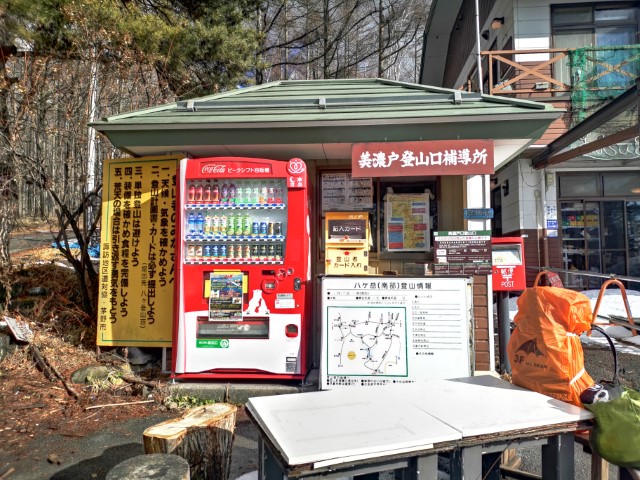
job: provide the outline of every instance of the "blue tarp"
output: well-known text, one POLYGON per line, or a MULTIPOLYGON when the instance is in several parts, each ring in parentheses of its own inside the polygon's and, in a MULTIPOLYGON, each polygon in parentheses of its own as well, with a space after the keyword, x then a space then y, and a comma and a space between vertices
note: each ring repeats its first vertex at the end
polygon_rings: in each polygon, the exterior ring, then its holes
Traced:
MULTIPOLYGON (((100 257, 100 246, 101 245, 97 244, 89 247, 88 250, 90 257, 93 258, 99 259, 100 257)), ((80 248, 79 244, 76 242, 69 242, 69 248, 73 248, 78 249, 80 248)), ((51 247, 57 249, 57 245, 56 242, 52 242, 51 247)))

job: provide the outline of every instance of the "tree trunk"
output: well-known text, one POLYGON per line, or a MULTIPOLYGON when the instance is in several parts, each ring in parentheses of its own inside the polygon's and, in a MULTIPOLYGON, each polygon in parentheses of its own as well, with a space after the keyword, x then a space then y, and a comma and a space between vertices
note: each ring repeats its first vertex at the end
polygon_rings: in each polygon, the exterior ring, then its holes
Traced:
MULTIPOLYGON (((11 269, 11 260, 9 246, 10 234, 14 226, 17 201, 17 193, 14 172, 13 158, 9 143, 10 135, 9 102, 9 88, 11 84, 6 65, 8 58, 16 53, 15 47, 3 47, 8 44, 8 39, 4 38, 7 33, 0 33, 0 40, 3 45, 0 49, 0 282, 6 290, 7 295, 6 306, 10 301, 10 281, 9 276, 11 269)), ((6 20, 4 15, 0 15, 0 31, 6 32, 6 20)))
POLYGON ((237 407, 223 403, 219 403, 189 409, 179 418, 166 421, 146 429, 143 434, 143 441, 145 453, 171 453, 181 456, 189 462, 192 479, 217 480, 228 480, 230 472, 232 447, 236 420, 237 407))

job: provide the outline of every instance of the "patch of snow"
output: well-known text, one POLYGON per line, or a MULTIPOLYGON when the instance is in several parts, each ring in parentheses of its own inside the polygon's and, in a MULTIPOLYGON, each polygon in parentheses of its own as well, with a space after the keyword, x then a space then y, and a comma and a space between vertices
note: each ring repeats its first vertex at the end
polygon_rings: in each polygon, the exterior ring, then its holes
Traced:
MULTIPOLYGON (((606 289, 601 299, 598 311, 598 321, 603 323, 598 325, 613 339, 617 352, 628 353, 640 355, 640 335, 633 336, 630 329, 620 326, 606 323, 606 317, 612 315, 627 318, 627 314, 622 296, 619 289, 606 289), (615 341, 616 339, 639 346, 627 345, 615 341)), ((581 342, 585 345, 599 345, 605 348, 609 348, 606 338, 599 332, 593 331, 590 336, 586 334, 581 335, 581 342)), ((630 310, 632 317, 640 317, 640 291, 626 290, 630 310)), ((591 300, 592 312, 595 308, 600 290, 594 289, 581 292, 591 300)), ((509 297, 509 317, 512 322, 518 310, 517 303, 518 297, 509 297)), ((494 312, 497 312, 498 305, 494 303, 494 312)))
MULTIPOLYGON (((602 297, 598 311, 598 316, 604 316, 615 315, 627 318, 627 314, 620 290, 616 289, 607 289, 602 297)), ((631 315, 640 317, 640 291, 630 290, 626 290, 627 298, 629 305, 631 315)), ((591 300, 592 312, 595 308, 600 290, 587 290, 582 292, 591 300)))
MULTIPOLYGON (((614 339, 621 339, 633 336, 632 335, 632 331, 624 327, 616 325, 599 325, 605 332, 609 336, 614 339)), ((597 331, 593 331, 591 336, 598 337, 605 337, 601 333, 597 331)))
POLYGON ((640 335, 638 335, 634 336, 625 338, 625 342, 631 343, 640 347, 640 335))
POLYGON ((254 471, 249 472, 242 475, 235 480, 258 480, 258 470, 254 470, 254 471))

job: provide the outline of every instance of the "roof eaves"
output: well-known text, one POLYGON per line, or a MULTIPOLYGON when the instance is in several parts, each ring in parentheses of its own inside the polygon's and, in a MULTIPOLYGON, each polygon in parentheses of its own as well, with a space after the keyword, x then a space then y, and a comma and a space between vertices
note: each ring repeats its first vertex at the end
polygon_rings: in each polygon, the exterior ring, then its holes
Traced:
MULTIPOLYGON (((233 122, 219 123, 204 121, 200 122, 182 123, 167 122, 112 124, 100 124, 98 131, 135 130, 146 130, 150 128, 158 130, 205 129, 239 129, 305 127, 356 126, 400 124, 462 123, 477 122, 485 122, 489 120, 494 120, 496 115, 503 119, 505 112, 487 112, 480 114, 471 114, 467 113, 460 115, 444 116, 425 116, 398 118, 390 118, 334 120, 312 120, 302 121, 278 120, 267 122, 246 122, 237 123, 233 122)), ((522 112, 509 114, 509 121, 528 120, 553 120, 559 116, 559 112, 551 110, 545 113, 522 112)))

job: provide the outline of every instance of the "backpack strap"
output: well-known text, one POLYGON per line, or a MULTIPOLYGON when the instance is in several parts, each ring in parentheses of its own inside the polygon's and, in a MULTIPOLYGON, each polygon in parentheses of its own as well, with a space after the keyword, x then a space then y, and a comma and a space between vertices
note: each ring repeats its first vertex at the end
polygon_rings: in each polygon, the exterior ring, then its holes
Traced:
POLYGON ((606 339, 612 352, 614 364, 614 372, 612 382, 614 385, 618 385, 618 362, 617 351, 613 342, 610 336, 605 332, 603 328, 592 324, 590 329, 600 332, 606 339))
POLYGON ((540 282, 545 275, 550 286, 559 287, 563 287, 563 283, 558 274, 555 273, 548 270, 541 270, 537 275, 533 283, 533 287, 540 286, 540 282))

